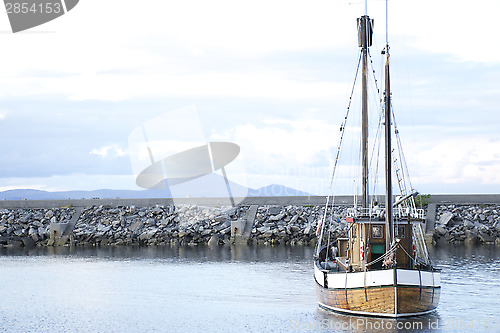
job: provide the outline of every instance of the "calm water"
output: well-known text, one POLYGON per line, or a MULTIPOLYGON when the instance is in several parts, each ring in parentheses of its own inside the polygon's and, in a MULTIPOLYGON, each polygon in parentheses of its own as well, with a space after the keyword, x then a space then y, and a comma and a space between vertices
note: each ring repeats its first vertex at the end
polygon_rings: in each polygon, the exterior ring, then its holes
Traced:
POLYGON ((339 315, 323 311, 317 307, 311 264, 312 247, 222 247, 211 249, 207 247, 149 248, 34 249, 29 251, 0 249, 0 331, 9 332, 230 332, 243 331, 254 332, 277 331, 297 332, 316 331, 349 331, 368 332, 397 331, 463 332, 480 331, 500 332, 500 247, 483 247, 477 248, 449 247, 430 249, 435 262, 442 270, 442 295, 438 311, 425 317, 405 319, 371 319, 339 315))

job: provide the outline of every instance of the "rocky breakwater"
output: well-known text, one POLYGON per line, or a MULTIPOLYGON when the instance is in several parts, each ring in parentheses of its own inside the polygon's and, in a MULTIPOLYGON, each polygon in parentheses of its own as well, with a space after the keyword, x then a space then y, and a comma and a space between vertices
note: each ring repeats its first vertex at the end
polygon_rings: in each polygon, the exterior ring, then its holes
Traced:
POLYGON ((435 227, 433 234, 433 243, 451 243, 458 244, 463 243, 472 245, 479 244, 495 244, 500 245, 500 205, 441 205, 437 207, 435 227))
MULTIPOLYGON (((68 244, 79 246, 136 245, 170 245, 227 244, 231 243, 231 225, 233 221, 246 220, 250 206, 228 207, 208 207, 188 205, 144 207, 128 206, 113 207, 101 205, 89 207, 83 209, 67 208, 39 209, 5 209, 0 211, 0 247, 21 246, 49 246, 55 244, 51 233, 51 224, 68 223, 73 219, 78 217, 74 229, 69 233, 68 244)), ((239 230, 239 235, 249 243, 271 245, 283 244, 298 245, 314 244, 316 228, 324 213, 324 206, 259 206, 255 218, 251 218, 245 225, 244 230, 239 230)), ((344 214, 344 207, 334 207, 333 212, 329 209, 327 219, 332 214, 336 230, 333 235, 341 233, 347 229, 347 224, 337 219, 344 214)))
POLYGON ((231 228, 231 221, 241 218, 246 212, 247 207, 222 207, 216 208, 190 205, 166 206, 158 205, 154 207, 137 207, 133 206, 121 207, 110 207, 100 206, 85 209, 74 229, 72 242, 76 245, 164 245, 176 244, 185 245, 210 244, 224 244, 230 242, 231 228))
MULTIPOLYGON (((316 231, 319 221, 323 218, 324 212, 324 206, 286 206, 282 207, 270 206, 261 206, 258 210, 251 234, 250 241, 256 244, 273 245, 281 244, 298 245, 307 245, 316 242, 316 231)), ((337 222, 337 218, 344 215, 345 207, 334 207, 333 210, 329 209, 327 215, 327 221, 330 221, 332 213, 335 217, 332 223, 335 229, 333 237, 347 230, 347 224, 345 222, 337 222)))
POLYGON ((24 246, 28 247, 38 245, 46 245, 50 237, 50 223, 65 223, 69 222, 75 210, 71 208, 58 208, 56 209, 4 209, 0 210, 0 247, 24 246))

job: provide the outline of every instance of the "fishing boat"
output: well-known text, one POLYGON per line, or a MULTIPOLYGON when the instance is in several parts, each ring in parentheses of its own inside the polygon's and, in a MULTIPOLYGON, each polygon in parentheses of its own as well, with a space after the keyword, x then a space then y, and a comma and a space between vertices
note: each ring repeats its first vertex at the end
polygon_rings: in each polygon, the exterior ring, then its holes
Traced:
POLYGON ((365 1, 365 14, 357 19, 358 35, 358 45, 361 51, 357 69, 361 76, 361 113, 360 176, 360 197, 355 197, 353 205, 340 210, 335 208, 335 177, 351 104, 347 108, 347 115, 342 122, 330 189, 332 194, 327 197, 325 209, 317 230, 318 239, 314 255, 314 276, 319 306, 324 309, 348 314, 387 317, 398 317, 422 315, 434 311, 438 306, 440 295, 440 272, 432 264, 426 247, 422 225, 425 221, 425 211, 416 205, 415 199, 418 193, 412 189, 395 119, 392 107, 389 68, 390 50, 386 31, 386 43, 382 52, 384 59, 384 90, 378 101, 380 105, 379 127, 381 131, 380 140, 383 144, 384 174, 384 193, 379 196, 369 192, 370 182, 378 177, 370 177, 369 162, 374 156, 368 154, 368 78, 370 54, 369 49, 372 44, 373 20, 367 14, 365 1), (385 205, 378 205, 377 198, 383 198, 385 205), (345 226, 339 233, 339 225, 345 226))

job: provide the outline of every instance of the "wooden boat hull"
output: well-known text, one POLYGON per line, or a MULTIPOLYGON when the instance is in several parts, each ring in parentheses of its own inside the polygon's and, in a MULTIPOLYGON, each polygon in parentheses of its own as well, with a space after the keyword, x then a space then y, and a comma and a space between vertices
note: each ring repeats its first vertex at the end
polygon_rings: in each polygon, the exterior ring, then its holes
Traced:
POLYGON ((439 272, 398 269, 392 269, 377 271, 359 272, 351 273, 322 271, 315 267, 315 275, 317 294, 319 304, 323 309, 359 315, 390 317, 399 317, 421 315, 434 311, 437 307, 440 297, 439 272))

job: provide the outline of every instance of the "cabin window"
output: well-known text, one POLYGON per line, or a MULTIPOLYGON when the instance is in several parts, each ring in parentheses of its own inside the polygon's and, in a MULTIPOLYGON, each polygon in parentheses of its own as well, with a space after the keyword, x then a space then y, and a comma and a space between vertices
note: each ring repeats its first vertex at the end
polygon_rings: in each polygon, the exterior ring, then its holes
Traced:
POLYGON ((402 239, 406 238, 406 227, 404 226, 397 226, 396 231, 396 237, 402 239))
POLYGON ((373 225, 372 228, 372 238, 383 238, 383 227, 380 225, 373 225))

